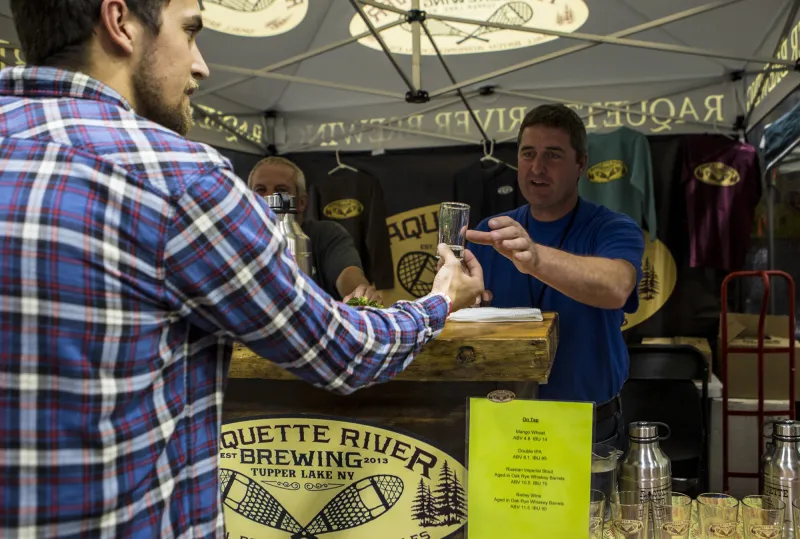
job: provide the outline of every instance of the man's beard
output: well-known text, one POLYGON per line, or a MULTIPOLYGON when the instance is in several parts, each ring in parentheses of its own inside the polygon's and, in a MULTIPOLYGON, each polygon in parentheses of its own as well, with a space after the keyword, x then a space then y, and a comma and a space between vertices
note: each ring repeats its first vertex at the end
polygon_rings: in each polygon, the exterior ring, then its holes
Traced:
POLYGON ((133 77, 133 90, 138 114, 183 136, 187 135, 193 124, 190 107, 184 106, 183 101, 177 105, 171 105, 167 103, 161 89, 160 79, 154 73, 155 57, 150 49, 143 54, 141 62, 133 77))

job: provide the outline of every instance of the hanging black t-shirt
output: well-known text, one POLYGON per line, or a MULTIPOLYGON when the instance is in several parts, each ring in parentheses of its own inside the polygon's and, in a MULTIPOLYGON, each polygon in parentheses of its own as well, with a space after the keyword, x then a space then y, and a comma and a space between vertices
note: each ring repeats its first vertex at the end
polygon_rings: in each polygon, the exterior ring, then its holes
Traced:
POLYGON ((383 191, 377 179, 363 172, 341 169, 332 174, 316 178, 309 189, 309 200, 306 214, 308 218, 324 221, 334 221, 343 226, 352 237, 361 259, 365 276, 380 290, 394 289, 394 272, 383 191))
POLYGON ((456 173, 454 180, 454 201, 470 205, 469 229, 475 228, 483 219, 512 210, 526 203, 518 188, 516 171, 505 164, 488 161, 477 161, 456 173))
POLYGON ((683 136, 662 135, 648 137, 652 164, 654 192, 658 237, 669 249, 678 265, 682 263, 688 253, 688 233, 685 198, 682 180, 685 145, 683 136))

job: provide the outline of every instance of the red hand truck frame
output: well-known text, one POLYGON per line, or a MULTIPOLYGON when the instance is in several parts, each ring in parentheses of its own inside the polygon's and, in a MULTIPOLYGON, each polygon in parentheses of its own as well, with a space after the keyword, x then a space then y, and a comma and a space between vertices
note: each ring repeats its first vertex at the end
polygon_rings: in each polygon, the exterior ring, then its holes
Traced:
POLYGON ((758 416, 757 453, 759 462, 765 446, 762 431, 765 416, 764 405, 764 354, 789 353, 789 410, 769 410, 769 416, 788 415, 790 419, 795 420, 795 351, 794 347, 795 321, 795 285, 791 275, 782 271, 771 270, 769 271, 742 271, 730 273, 723 279, 721 297, 721 341, 720 345, 721 355, 722 378, 723 464, 723 492, 729 492, 729 479, 733 477, 738 478, 759 478, 759 472, 733 472, 729 470, 729 447, 728 432, 730 416, 758 416), (758 397, 758 407, 756 411, 729 410, 728 381, 728 353, 752 353, 752 348, 728 346, 727 308, 728 304, 728 285, 732 280, 744 277, 760 277, 764 287, 758 325, 757 367, 758 397), (765 349, 764 342, 764 329, 770 295, 770 276, 783 277, 788 282, 789 308, 789 326, 790 346, 765 349))

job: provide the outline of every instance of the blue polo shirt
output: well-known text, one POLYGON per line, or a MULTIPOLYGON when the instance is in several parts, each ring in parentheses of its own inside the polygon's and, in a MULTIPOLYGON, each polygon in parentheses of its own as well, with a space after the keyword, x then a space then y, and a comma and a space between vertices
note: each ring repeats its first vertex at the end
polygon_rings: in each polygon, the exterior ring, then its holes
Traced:
MULTIPOLYGON (((580 303, 550 287, 546 287, 541 305, 533 305, 539 298, 543 283, 537 279, 519 272, 510 261, 498 253, 494 248, 470 243, 467 247, 475 254, 483 268, 486 288, 493 293, 492 307, 537 307, 545 311, 556 311, 559 316, 559 340, 555 360, 548 383, 540 387, 540 398, 550 400, 605 402, 618 394, 627 377, 629 361, 621 330, 625 312, 632 313, 638 309, 638 284, 628 299, 624 309, 600 309, 580 303)), ((640 227, 630 217, 581 199, 573 224, 564 240, 562 250, 577 255, 627 260, 637 269, 637 284, 641 278, 641 263, 644 250, 644 236, 640 227)), ((557 248, 570 220, 571 214, 552 222, 537 221, 531 216, 529 204, 500 215, 511 217, 524 226, 533 240, 542 245, 557 248)), ((477 225, 476 230, 489 231, 488 218, 477 225)))

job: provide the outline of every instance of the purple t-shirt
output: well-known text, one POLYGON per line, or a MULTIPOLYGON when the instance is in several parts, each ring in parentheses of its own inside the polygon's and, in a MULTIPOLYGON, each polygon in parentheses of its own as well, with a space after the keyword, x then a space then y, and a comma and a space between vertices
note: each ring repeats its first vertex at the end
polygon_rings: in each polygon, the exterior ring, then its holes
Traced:
POLYGON ((743 267, 751 233, 755 209, 761 197, 761 185, 757 153, 753 146, 721 136, 690 136, 687 141, 683 172, 690 242, 690 266, 730 271, 738 270, 743 267))

